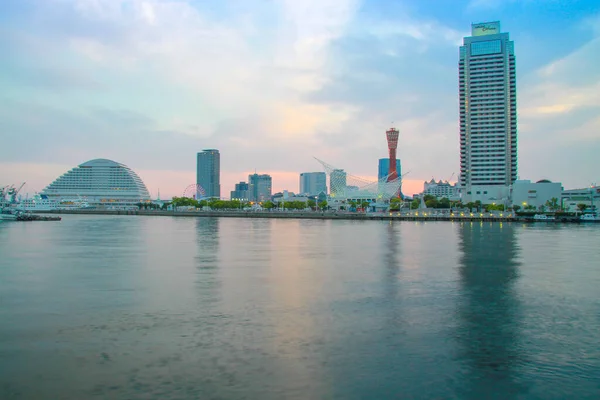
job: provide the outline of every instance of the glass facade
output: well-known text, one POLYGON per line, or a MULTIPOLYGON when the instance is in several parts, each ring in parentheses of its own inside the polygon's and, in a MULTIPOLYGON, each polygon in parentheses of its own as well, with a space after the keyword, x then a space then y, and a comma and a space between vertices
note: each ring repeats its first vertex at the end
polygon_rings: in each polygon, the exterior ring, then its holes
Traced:
MULTIPOLYGON (((389 172, 389 158, 381 158, 380 160, 379 158, 378 169, 378 180, 380 180, 385 177, 388 176, 389 172)), ((398 176, 401 176, 401 163, 400 159, 396 159, 396 168, 398 176)))
POLYGON ((494 40, 490 41, 477 42, 471 43, 471 56, 475 56, 493 54, 501 53, 502 49, 502 42, 499 40, 494 40))
POLYGON ((197 154, 197 183, 202 188, 197 194, 197 198, 220 198, 220 154, 218 150, 214 149, 207 149, 197 154))
POLYGON ((263 202, 269 200, 271 196, 272 192, 272 179, 270 175, 266 174, 258 175, 260 174, 253 174, 248 176, 248 196, 250 201, 263 202))
POLYGON ((326 172, 306 172, 300 174, 299 190, 299 194, 312 196, 316 196, 322 192, 327 194, 326 177, 326 172))

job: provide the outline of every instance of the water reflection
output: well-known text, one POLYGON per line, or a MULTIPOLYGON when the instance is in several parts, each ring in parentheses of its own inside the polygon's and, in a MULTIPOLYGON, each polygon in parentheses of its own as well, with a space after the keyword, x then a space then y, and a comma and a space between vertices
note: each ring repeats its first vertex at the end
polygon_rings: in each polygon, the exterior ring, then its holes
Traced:
POLYGON ((464 223, 459 225, 459 247, 462 253, 459 266, 460 292, 457 332, 460 358, 467 369, 464 374, 469 385, 460 384, 463 398, 494 398, 495 393, 502 393, 497 398, 509 398, 517 395, 521 390, 516 380, 516 371, 522 361, 522 357, 519 350, 520 320, 519 312, 520 304, 515 284, 519 277, 518 247, 513 226, 509 224, 464 223))
POLYGON ((383 283, 384 298, 389 299, 395 299, 398 295, 398 285, 401 255, 399 241, 401 224, 395 224, 390 221, 384 235, 386 237, 381 240, 383 257, 383 268, 384 272, 383 283))
POLYGON ((219 249, 220 239, 220 225, 221 219, 217 218, 195 218, 195 240, 197 253, 195 257, 196 273, 196 289, 201 305, 209 303, 211 304, 216 303, 220 300, 219 288, 221 287, 221 281, 218 270, 220 253, 219 249))
POLYGON ((195 223, 196 227, 195 231, 195 235, 197 247, 197 255, 196 257, 198 269, 213 269, 218 266, 219 252, 220 226, 221 219, 217 218, 196 218, 195 223))

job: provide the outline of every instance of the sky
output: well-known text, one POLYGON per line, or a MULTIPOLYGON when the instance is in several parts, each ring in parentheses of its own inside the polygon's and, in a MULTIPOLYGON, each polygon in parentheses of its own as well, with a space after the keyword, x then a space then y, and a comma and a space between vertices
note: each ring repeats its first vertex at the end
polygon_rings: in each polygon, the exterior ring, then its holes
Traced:
POLYGON ((423 181, 432 179, 455 180, 459 170, 458 49, 464 36, 469 36, 471 23, 497 20, 515 43, 517 78, 519 179, 562 181, 565 188, 585 187, 600 180, 600 3, 596 0, 230 0, 0 0, 0 185, 27 181, 25 192, 37 192, 74 166, 95 158, 108 158, 127 165, 140 175, 154 198, 160 188, 161 198, 181 196, 188 185, 195 183, 196 152, 213 147, 221 152, 221 194, 226 198, 236 182, 247 180, 248 173, 267 173, 273 176, 273 191, 298 191, 299 173, 324 170, 314 157, 357 176, 376 179, 378 158, 388 157, 385 132, 392 124, 400 130, 398 152, 404 176, 403 193, 411 194, 423 191, 423 181))

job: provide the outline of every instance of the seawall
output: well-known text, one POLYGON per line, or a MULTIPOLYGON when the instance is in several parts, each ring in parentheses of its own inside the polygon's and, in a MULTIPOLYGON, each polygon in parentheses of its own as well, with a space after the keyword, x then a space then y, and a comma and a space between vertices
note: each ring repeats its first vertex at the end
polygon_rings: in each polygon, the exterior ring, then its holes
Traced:
MULTIPOLYGON (((481 216, 477 215, 471 216, 456 216, 452 217, 448 216, 430 215, 426 216, 404 215, 398 215, 398 213, 362 213, 340 212, 303 212, 259 211, 255 212, 249 211, 182 211, 142 210, 131 211, 115 210, 95 210, 59 210, 47 211, 43 213, 63 214, 90 215, 130 215, 153 216, 188 217, 216 217, 239 218, 263 218, 286 219, 322 219, 333 220, 337 219, 344 220, 393 220, 416 221, 481 221, 500 222, 525 221, 525 219, 517 218, 510 216, 491 216, 487 215, 481 216)), ((576 222, 574 221, 561 221, 556 222, 576 222)))

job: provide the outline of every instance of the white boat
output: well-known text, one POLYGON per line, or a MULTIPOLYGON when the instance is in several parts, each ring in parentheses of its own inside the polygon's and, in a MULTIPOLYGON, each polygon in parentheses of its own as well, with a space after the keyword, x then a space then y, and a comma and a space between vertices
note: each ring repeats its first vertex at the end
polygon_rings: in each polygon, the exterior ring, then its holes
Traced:
POLYGON ((600 217, 598 217, 594 214, 590 213, 588 213, 580 216, 580 221, 585 222, 600 222, 600 217))
POLYGON ((56 201, 48 199, 48 196, 36 194, 32 199, 26 199, 17 204, 16 209, 28 212, 29 211, 50 211, 58 209, 58 204, 56 201))
POLYGON ((535 214, 533 218, 534 221, 554 221, 555 219, 555 217, 544 214, 535 214))

